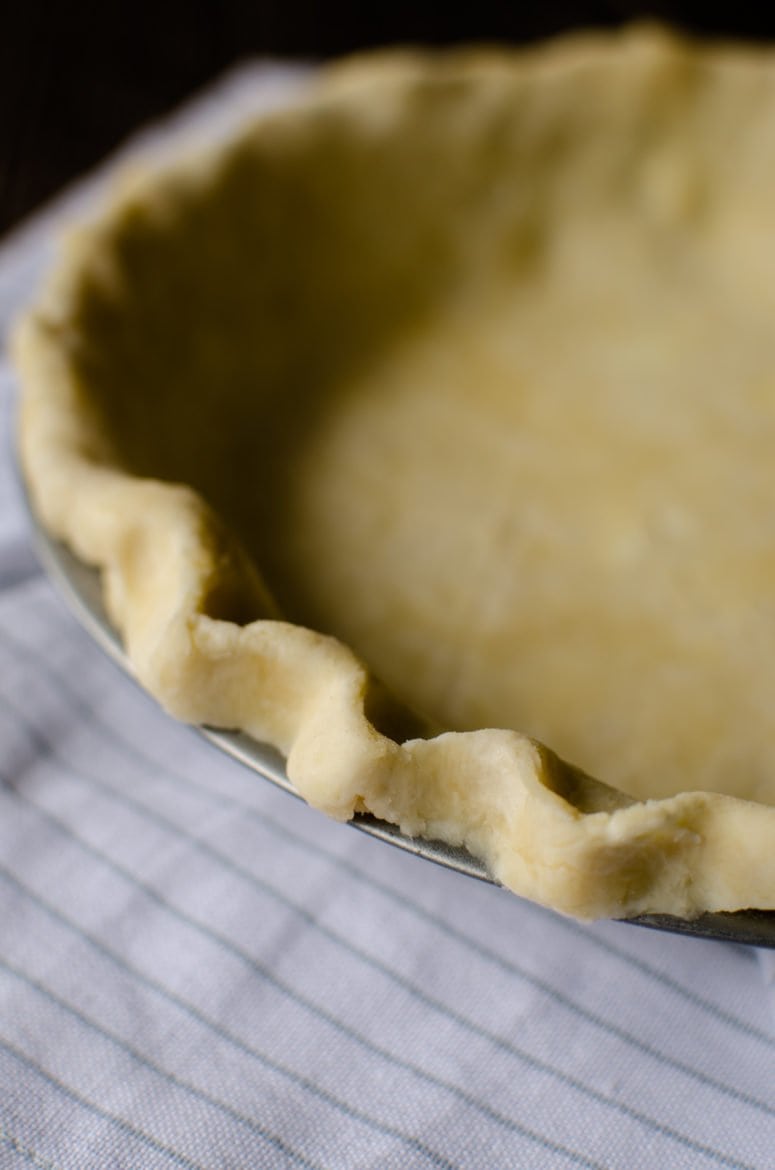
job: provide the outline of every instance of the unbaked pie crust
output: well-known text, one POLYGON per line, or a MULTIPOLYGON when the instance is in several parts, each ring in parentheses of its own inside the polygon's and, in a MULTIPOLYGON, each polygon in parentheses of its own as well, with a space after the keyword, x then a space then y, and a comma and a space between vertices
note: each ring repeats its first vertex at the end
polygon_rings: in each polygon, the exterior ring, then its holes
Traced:
POLYGON ((125 178, 99 220, 74 231, 41 299, 20 324, 14 344, 23 385, 20 448, 34 504, 49 531, 103 571, 106 601, 140 681, 180 719, 243 730, 287 754, 289 776, 307 801, 342 820, 366 809, 411 833, 467 845, 513 891, 580 917, 775 907, 775 162, 775 56, 770 50, 689 45, 654 28, 621 34, 570 37, 535 49, 376 54, 327 68, 288 109, 268 115, 220 145, 125 178))

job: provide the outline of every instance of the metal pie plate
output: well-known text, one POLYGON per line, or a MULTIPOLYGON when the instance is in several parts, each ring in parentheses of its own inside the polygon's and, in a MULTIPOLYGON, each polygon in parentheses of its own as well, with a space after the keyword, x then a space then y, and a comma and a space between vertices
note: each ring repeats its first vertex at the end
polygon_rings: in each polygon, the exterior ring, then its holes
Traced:
MULTIPOLYGON (((108 619, 103 605, 99 572, 80 561, 65 546, 51 538, 31 512, 31 519, 37 550, 43 566, 84 628, 111 658, 129 675, 132 671, 118 635, 108 619)), ((775 948, 775 911, 750 910, 733 913, 706 913, 690 921, 657 913, 620 921, 668 932, 755 946, 775 948)), ((455 848, 440 841, 406 837, 396 826, 367 815, 356 814, 350 823, 361 831, 415 855, 465 875, 497 885, 484 864, 462 848, 455 848)), ((259 742, 244 733, 201 727, 199 731, 214 745, 240 763, 301 800, 287 775, 283 758, 273 747, 259 742)))

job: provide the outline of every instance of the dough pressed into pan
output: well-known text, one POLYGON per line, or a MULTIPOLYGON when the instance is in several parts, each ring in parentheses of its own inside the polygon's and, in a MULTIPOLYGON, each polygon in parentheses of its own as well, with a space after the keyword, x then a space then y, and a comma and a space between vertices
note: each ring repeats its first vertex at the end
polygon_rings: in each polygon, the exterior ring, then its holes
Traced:
POLYGON ((577 35, 532 49, 370 54, 324 69, 287 109, 269 114, 222 143, 127 176, 96 220, 73 230, 44 292, 19 325, 14 342, 22 387, 20 451, 34 505, 47 528, 103 573, 106 602, 140 680, 173 714, 187 721, 242 729, 287 754, 289 775, 305 799, 341 820, 366 809, 414 834, 465 844, 513 891, 580 917, 775 907, 775 52, 686 42, 659 30, 639 28, 616 34, 577 35))

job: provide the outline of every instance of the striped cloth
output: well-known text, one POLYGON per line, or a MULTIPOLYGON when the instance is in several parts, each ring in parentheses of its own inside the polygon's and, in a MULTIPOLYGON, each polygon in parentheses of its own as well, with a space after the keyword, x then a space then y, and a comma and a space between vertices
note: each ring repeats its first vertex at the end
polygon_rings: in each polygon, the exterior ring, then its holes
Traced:
MULTIPOLYGON (((13 381, 3 356, 0 381, 0 911, 0 1170, 172 1169, 439 1170, 655 1170, 771 1170, 775 1165, 775 1038, 772 1025, 772 954, 615 925, 582 926, 454 873, 442 870, 325 819, 220 754, 192 730, 172 723, 94 646, 71 618, 36 565, 12 467, 13 381)), ((61 199, 0 250, 0 328, 29 296, 50 256, 52 228, 104 182, 101 176, 61 199)), ((265 67, 245 70, 142 144, 144 149, 194 125, 219 126, 236 111, 280 98, 290 77, 265 67)))

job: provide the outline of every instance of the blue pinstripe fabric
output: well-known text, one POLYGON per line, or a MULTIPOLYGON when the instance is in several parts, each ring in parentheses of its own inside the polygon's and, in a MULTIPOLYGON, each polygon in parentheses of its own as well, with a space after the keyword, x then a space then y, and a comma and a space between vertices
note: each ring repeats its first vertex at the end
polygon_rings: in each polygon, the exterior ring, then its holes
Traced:
MULTIPOLYGON (((741 948, 657 935, 613 924, 581 925, 397 852, 318 816, 223 757, 191 731, 173 724, 104 658, 76 626, 36 567, 10 463, 13 386, 4 356, 0 361, 0 1007, 0 1169, 302 1167, 316 1170, 534 1168, 541 1170, 770 1169, 775 1163, 775 1056, 768 960, 741 948)), ((31 291, 48 256, 60 204, 0 249, 0 330, 31 291)), ((178 119, 186 125, 212 125, 282 94, 277 72, 250 69, 178 119)), ((65 197, 70 209, 89 199, 88 186, 65 197)))

